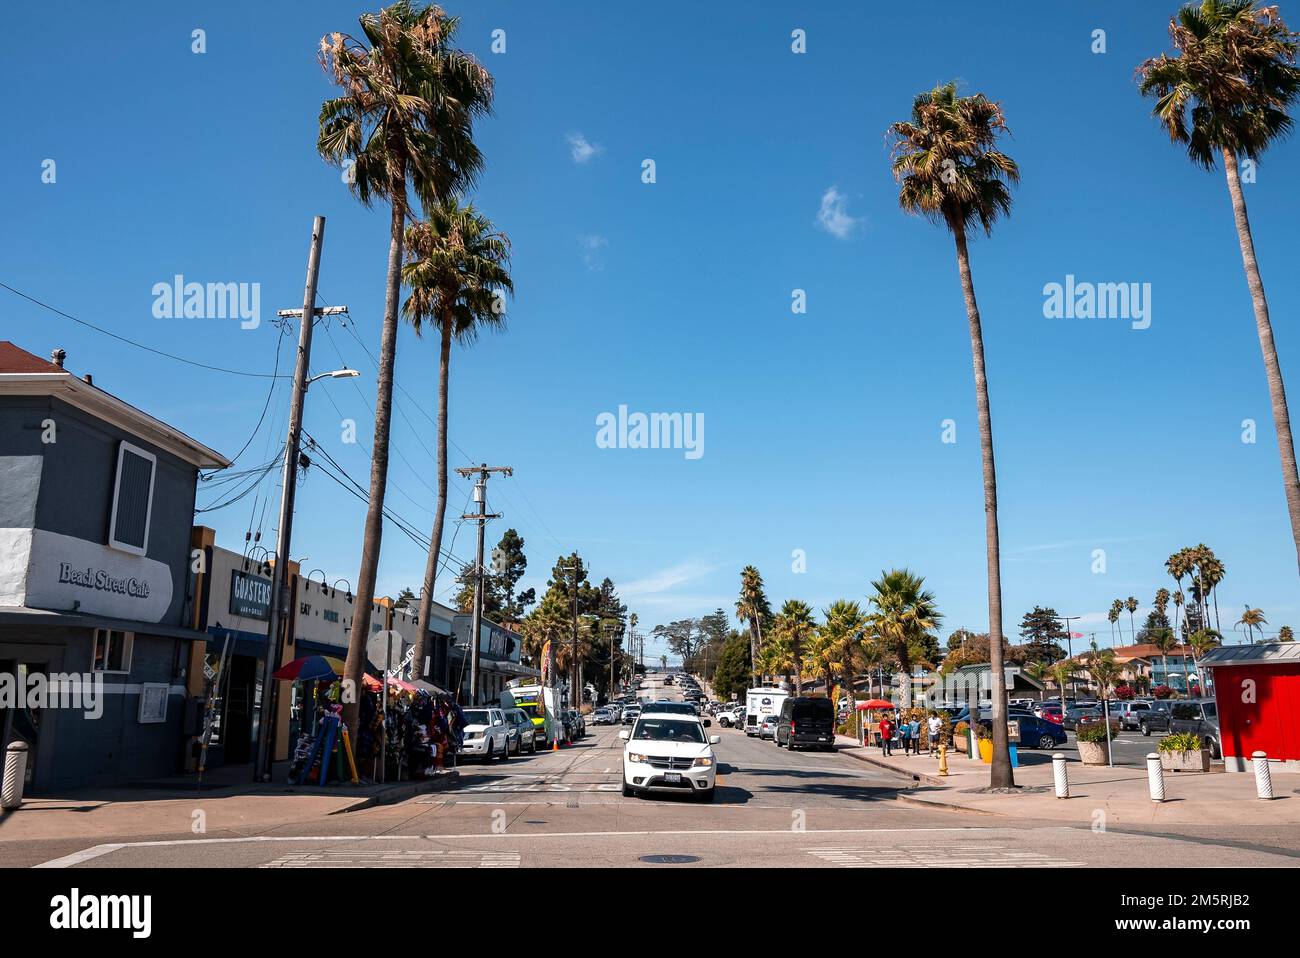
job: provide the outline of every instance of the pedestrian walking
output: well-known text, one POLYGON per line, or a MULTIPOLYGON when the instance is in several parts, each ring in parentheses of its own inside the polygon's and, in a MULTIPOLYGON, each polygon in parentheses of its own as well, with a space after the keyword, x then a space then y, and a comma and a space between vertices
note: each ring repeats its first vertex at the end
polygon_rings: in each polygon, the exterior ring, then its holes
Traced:
POLYGON ((931 712, 927 722, 929 754, 933 755, 938 750, 940 737, 942 728, 942 720, 936 712, 931 712))
POLYGON ((919 756, 921 737, 921 723, 915 712, 913 716, 909 723, 909 737, 914 753, 919 756))
POLYGON ((887 757, 891 755, 891 742, 894 731, 893 722, 886 716, 882 716, 880 723, 880 732, 881 746, 883 755, 887 757))

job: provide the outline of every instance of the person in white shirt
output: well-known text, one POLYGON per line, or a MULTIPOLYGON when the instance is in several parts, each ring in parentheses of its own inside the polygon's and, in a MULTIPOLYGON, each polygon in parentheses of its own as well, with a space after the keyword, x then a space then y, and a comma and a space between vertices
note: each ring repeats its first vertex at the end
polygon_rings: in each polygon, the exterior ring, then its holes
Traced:
POLYGON ((939 742, 942 726, 942 721, 937 714, 932 712, 927 721, 928 737, 928 754, 933 754, 938 750, 939 742))

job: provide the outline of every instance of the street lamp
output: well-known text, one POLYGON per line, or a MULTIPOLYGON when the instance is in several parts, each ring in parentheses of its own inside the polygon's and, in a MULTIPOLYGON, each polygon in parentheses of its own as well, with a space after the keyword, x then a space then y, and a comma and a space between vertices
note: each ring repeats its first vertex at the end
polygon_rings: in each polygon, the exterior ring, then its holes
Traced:
POLYGON ((360 375, 358 370, 344 368, 319 374, 307 380, 304 384, 304 389, 321 379, 328 378, 342 379, 345 378, 354 378, 360 375))

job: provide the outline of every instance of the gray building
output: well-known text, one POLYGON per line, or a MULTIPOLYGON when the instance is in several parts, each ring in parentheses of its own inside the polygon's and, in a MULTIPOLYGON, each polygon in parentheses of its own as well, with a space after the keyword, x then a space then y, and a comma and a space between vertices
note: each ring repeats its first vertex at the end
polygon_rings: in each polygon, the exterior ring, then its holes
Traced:
POLYGON ((5 744, 18 737, 30 743, 29 787, 39 792, 167 775, 183 767, 188 675, 196 660, 191 595, 191 532, 198 471, 230 465, 222 455, 62 368, 61 350, 50 363, 8 342, 0 342, 0 734, 5 744), (50 676, 65 694, 50 694, 50 676))

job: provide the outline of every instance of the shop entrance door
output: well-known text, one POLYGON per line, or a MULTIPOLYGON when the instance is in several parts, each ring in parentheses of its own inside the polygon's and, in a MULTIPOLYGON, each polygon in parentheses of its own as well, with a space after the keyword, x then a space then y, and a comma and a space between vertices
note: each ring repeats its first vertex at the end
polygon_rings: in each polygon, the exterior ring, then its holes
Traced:
POLYGON ((38 708, 29 708, 27 700, 27 677, 34 673, 47 673, 47 663, 25 662, 9 659, 0 661, 0 672, 11 676, 16 699, 11 705, 0 699, 0 762, 2 762, 5 749, 12 741, 22 741, 28 743, 29 749, 25 778, 25 788, 30 788, 34 785, 37 762, 41 713, 38 708))
POLYGON ((225 712, 222 727, 222 737, 225 765, 244 764, 252 761, 251 745, 253 730, 254 690, 259 679, 257 675, 258 659, 250 656, 232 656, 229 664, 230 672, 226 694, 225 712))

